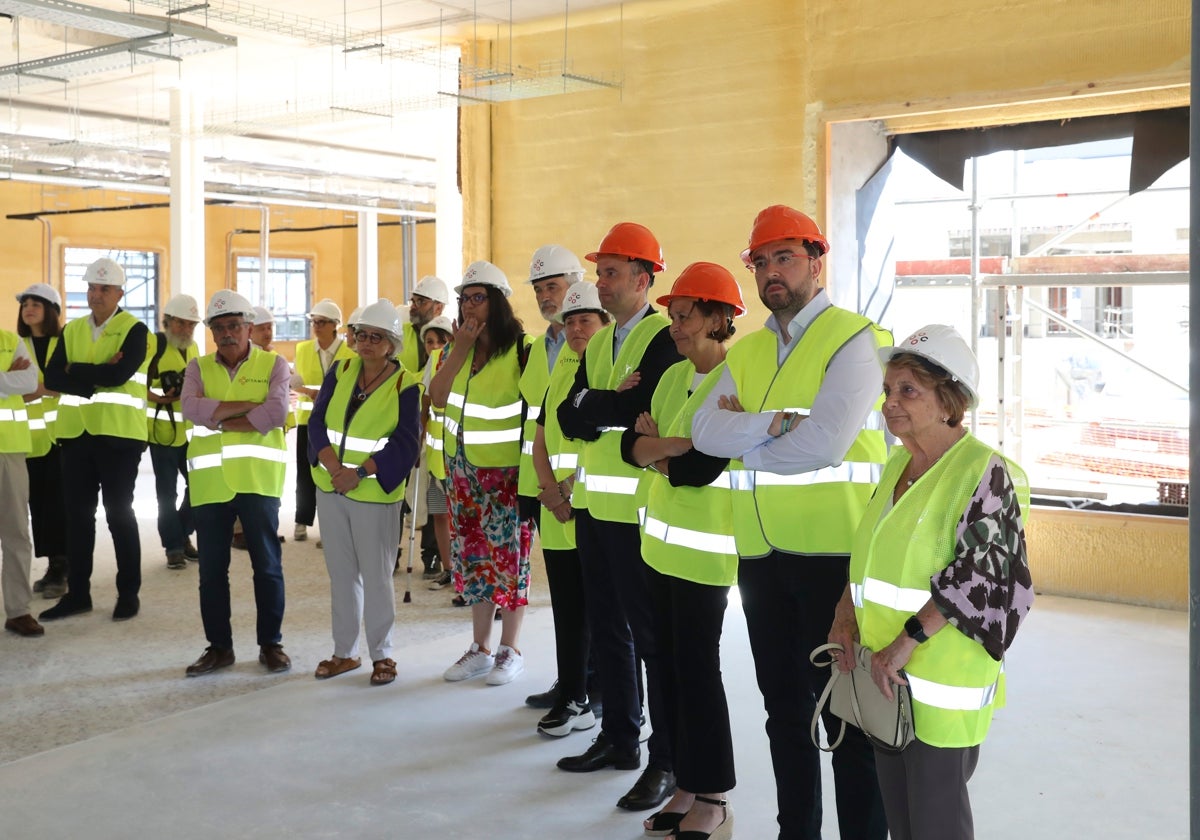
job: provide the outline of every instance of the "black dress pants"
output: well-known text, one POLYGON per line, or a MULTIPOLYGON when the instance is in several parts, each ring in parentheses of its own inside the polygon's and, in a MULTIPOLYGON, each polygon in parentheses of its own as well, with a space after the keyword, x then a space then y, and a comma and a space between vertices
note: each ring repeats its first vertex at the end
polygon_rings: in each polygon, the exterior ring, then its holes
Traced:
POLYGON ((543 548, 554 626, 558 681, 562 699, 581 701, 588 697, 587 682, 587 670, 590 635, 588 631, 584 583, 580 558, 577 549, 547 549, 543 548))
POLYGON ((67 528, 64 524, 66 520, 61 457, 61 447, 55 443, 44 456, 27 458, 26 462, 29 481, 29 501, 34 557, 62 557, 66 555, 67 528))
POLYGON ((309 526, 314 524, 316 516, 316 488, 312 477, 308 455, 308 433, 307 424, 297 426, 296 453, 296 475, 295 524, 309 526))

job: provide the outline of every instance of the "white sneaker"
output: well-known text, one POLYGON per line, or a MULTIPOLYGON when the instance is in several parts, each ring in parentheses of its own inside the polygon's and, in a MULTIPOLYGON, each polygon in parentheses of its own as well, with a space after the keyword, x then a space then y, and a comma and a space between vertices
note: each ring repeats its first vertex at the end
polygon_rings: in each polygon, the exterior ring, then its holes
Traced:
POLYGON ((488 675, 486 682, 489 685, 502 685, 510 682, 524 671, 523 656, 514 649, 506 645, 501 644, 497 650, 493 667, 488 675))
POLYGON ((298 542, 305 541, 307 540, 307 527, 303 524, 296 524, 294 530, 294 540, 298 542))
POLYGON ((491 670, 495 659, 490 653, 485 653, 477 643, 472 643, 469 649, 460 657, 458 661, 444 672, 444 680, 449 681, 459 681, 480 675, 491 670))

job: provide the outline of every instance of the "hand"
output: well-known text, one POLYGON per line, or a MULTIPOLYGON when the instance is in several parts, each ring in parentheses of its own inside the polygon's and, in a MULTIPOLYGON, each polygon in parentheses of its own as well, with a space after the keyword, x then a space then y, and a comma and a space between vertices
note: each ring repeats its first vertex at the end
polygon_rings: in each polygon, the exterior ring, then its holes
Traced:
POLYGON ((662 439, 666 449, 666 457, 680 457, 693 449, 691 438, 681 437, 669 437, 662 439))
POLYGON ((123 357, 123 351, 118 351, 105 363, 109 365, 114 365, 118 363, 123 357))
POLYGON ((29 368, 31 364, 31 360, 27 357, 22 357, 18 358, 14 358, 8 371, 13 372, 25 370, 29 368))
POLYGON ((839 616, 835 617, 827 638, 828 642, 841 645, 844 653, 831 652, 837 667, 843 673, 848 673, 854 668, 854 643, 859 640, 859 634, 856 622, 852 613, 848 621, 839 616))
POLYGON ((343 465, 334 471, 331 471, 331 480, 334 490, 338 493, 344 495, 356 488, 360 482, 356 470, 343 465))
MULTIPOLYGON (((639 434, 650 437, 659 437, 659 430, 657 424, 649 412, 642 412, 635 421, 634 430, 639 434)), ((630 376, 638 375, 635 373, 630 376)))
POLYGON ((639 372, 635 370, 626 377, 615 389, 616 392, 623 392, 631 389, 637 386, 640 382, 641 377, 639 372))
POLYGON ((569 501, 562 503, 551 511, 558 522, 565 524, 573 518, 574 511, 569 501))
POLYGON ((902 632, 892 643, 882 650, 873 654, 871 664, 871 674, 873 680, 886 699, 892 700, 894 696, 892 685, 908 685, 907 681, 899 672, 906 665, 916 647, 917 642, 902 632))
POLYGON ((485 322, 479 322, 474 316, 466 319, 462 326, 457 329, 454 335, 454 343, 456 347, 460 346, 467 348, 472 346, 482 332, 485 326, 485 322))
POLYGON ((718 398, 718 409, 739 412, 744 412, 745 410, 736 395, 723 395, 718 398))

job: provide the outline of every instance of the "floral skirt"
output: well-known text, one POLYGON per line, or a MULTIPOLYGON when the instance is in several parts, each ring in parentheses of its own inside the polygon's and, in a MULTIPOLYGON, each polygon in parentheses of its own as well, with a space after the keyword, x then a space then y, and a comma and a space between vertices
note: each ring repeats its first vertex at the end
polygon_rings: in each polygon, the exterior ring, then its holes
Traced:
POLYGON ((453 491, 448 494, 451 524, 451 553, 454 560, 453 578, 455 587, 468 605, 486 601, 510 610, 527 605, 530 579, 531 522, 520 520, 517 496, 518 468, 474 467, 466 459, 461 439, 455 454, 448 462, 448 476, 453 491))

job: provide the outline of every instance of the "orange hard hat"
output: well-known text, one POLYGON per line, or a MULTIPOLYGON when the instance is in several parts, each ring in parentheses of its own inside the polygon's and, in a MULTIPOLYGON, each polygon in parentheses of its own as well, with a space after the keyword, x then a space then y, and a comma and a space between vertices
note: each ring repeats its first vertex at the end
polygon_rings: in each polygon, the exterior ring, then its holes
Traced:
POLYGON ((623 222, 614 225, 602 241, 597 251, 585 255, 586 260, 596 262, 600 255, 613 255, 642 260, 652 263, 656 272, 661 272, 665 270, 661 246, 649 229, 639 224, 630 222, 623 222))
POLYGON ((772 205, 761 211, 756 218, 750 235, 748 248, 742 252, 741 259, 749 265, 751 252, 766 244, 777 241, 796 240, 813 243, 817 248, 820 256, 828 252, 829 244, 816 223, 808 215, 784 205, 772 205))
POLYGON ((674 282, 669 293, 658 298, 657 303, 662 306, 668 306, 676 298, 693 298, 731 305, 735 311, 735 316, 740 316, 746 311, 740 289, 732 273, 722 266, 709 262, 696 262, 687 266, 674 282))

